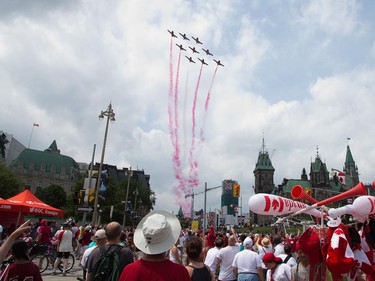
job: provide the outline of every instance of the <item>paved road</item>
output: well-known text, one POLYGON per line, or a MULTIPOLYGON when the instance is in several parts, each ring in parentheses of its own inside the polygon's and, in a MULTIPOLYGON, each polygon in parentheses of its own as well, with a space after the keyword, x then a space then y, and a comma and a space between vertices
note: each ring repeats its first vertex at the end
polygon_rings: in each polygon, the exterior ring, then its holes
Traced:
POLYGON ((76 265, 68 272, 66 276, 62 276, 62 274, 58 269, 57 273, 59 274, 55 275, 51 275, 52 271, 52 269, 48 267, 46 271, 42 273, 42 276, 43 280, 55 280, 55 281, 59 280, 70 281, 74 280, 77 281, 77 277, 82 277, 83 275, 83 273, 82 268, 78 267, 78 263, 76 260, 76 265))

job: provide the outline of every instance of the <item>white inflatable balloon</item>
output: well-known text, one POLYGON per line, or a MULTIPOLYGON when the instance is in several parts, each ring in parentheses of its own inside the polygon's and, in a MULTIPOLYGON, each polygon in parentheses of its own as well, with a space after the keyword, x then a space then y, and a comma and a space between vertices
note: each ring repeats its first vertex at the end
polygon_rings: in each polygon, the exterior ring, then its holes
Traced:
MULTIPOLYGON (((275 216, 288 214, 303 210, 304 209, 310 206, 300 202, 296 201, 282 197, 270 194, 263 193, 259 193, 250 197, 248 202, 249 210, 257 214, 262 215, 271 215, 275 216)), ((304 212, 311 215, 317 217, 321 217, 322 213, 316 209, 311 209, 304 212)))
POLYGON ((373 196, 359 196, 354 200, 352 205, 348 205, 338 208, 331 208, 328 212, 329 216, 333 218, 346 214, 349 214, 356 218, 359 222, 364 222, 370 214, 374 214, 375 212, 375 197, 373 196))

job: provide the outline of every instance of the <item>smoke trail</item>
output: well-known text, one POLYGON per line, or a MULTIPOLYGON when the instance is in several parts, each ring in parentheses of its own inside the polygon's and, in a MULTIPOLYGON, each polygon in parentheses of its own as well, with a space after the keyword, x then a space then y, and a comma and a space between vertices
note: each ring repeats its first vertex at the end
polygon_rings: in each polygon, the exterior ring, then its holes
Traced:
POLYGON ((202 63, 200 70, 194 95, 193 107, 192 108, 192 137, 190 151, 189 150, 190 164, 189 183, 190 187, 193 187, 198 185, 199 183, 197 179, 197 175, 196 170, 198 166, 198 162, 194 160, 195 140, 195 132, 196 120, 195 113, 196 109, 197 97, 200 81, 203 67, 202 63))
POLYGON ((189 72, 187 72, 186 79, 185 91, 184 95, 183 112, 183 116, 182 114, 183 120, 183 153, 182 160, 183 164, 186 160, 187 146, 187 140, 186 115, 187 104, 188 88, 189 72))
POLYGON ((168 111, 169 129, 170 137, 172 145, 174 145, 175 141, 173 135, 174 137, 173 130, 173 121, 172 108, 173 88, 173 54, 172 50, 173 44, 173 38, 171 35, 170 48, 170 55, 169 70, 170 74, 169 81, 169 92, 168 107, 168 111))
POLYGON ((204 113, 203 122, 200 133, 200 144, 204 142, 204 130, 206 118, 208 110, 209 103, 211 94, 211 92, 216 75, 218 68, 218 66, 217 65, 214 74, 212 78, 211 84, 207 95, 205 105, 205 109, 204 113))

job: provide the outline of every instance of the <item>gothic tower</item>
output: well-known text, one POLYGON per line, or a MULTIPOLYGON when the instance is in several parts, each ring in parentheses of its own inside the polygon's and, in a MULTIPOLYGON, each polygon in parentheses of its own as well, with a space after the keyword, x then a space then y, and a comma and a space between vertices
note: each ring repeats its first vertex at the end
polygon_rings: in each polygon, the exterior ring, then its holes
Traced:
MULTIPOLYGON (((253 171, 255 179, 255 183, 254 190, 255 194, 258 193, 272 193, 274 189, 274 172, 275 170, 273 166, 268 152, 265 147, 264 137, 262 141, 262 146, 258 156, 258 160, 255 167, 254 171, 253 171)), ((255 224, 263 225, 270 222, 266 221, 269 220, 270 216, 262 216, 254 214, 253 219, 255 224)))
POLYGON ((350 188, 355 186, 359 183, 359 179, 358 168, 356 165, 351 152, 349 145, 347 145, 346 158, 346 160, 344 164, 343 170, 346 175, 347 188, 350 188), (347 177, 351 178, 350 179, 350 181, 347 180, 347 177))
POLYGON ((317 154, 314 162, 311 163, 310 170, 310 179, 312 187, 328 187, 329 185, 329 173, 327 169, 326 164, 321 160, 317 147, 317 154))

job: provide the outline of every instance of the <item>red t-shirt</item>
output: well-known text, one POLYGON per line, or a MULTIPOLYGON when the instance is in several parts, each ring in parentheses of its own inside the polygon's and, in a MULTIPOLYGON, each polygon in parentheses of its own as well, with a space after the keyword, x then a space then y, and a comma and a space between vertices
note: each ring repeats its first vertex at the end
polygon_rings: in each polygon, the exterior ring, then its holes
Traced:
POLYGON ((18 264, 14 263, 9 266, 6 272, 3 280, 6 281, 21 281, 28 280, 39 281, 43 281, 37 265, 31 262, 28 262, 24 264, 18 264))
POLYGON ((191 280, 188 272, 186 268, 182 265, 174 263, 169 260, 159 261, 148 261, 141 259, 137 261, 126 266, 122 272, 119 281, 179 281, 189 281, 191 280))
POLYGON ((48 244, 50 240, 51 232, 50 227, 45 225, 40 225, 38 229, 38 234, 41 234, 41 236, 39 240, 38 239, 38 244, 42 245, 43 244, 48 244))

